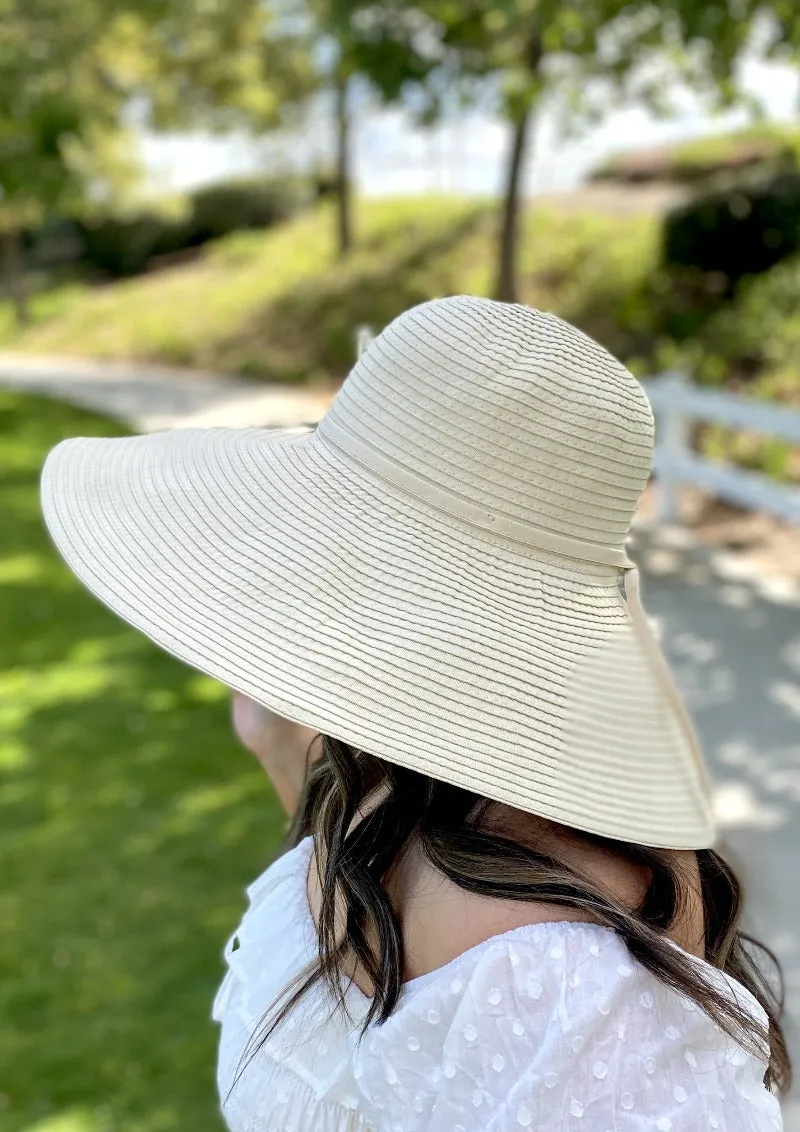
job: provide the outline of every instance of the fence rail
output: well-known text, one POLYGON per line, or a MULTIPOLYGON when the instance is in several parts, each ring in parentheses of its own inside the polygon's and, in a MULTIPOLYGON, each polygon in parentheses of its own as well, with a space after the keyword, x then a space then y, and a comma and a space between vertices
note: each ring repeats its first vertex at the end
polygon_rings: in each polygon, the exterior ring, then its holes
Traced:
POLYGON ((691 427, 694 422, 720 423, 788 441, 800 445, 800 411, 757 401, 732 394, 694 387, 682 373, 668 373, 642 382, 657 419, 657 442, 653 465, 658 487, 657 517, 660 522, 671 523, 678 521, 678 488, 685 483, 703 488, 721 499, 739 506, 772 514, 791 522, 800 523, 800 488, 775 482, 765 475, 711 462, 696 455, 690 447, 691 427))

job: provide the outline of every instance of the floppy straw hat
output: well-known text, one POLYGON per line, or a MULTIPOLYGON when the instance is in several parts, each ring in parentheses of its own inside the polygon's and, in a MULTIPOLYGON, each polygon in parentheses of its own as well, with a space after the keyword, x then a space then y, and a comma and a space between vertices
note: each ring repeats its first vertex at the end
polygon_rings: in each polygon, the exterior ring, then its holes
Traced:
POLYGON ((708 785, 693 731, 637 599, 636 575, 625 549, 627 531, 652 463, 653 421, 648 401, 634 377, 602 347, 554 315, 462 295, 429 302, 405 312, 367 347, 316 429, 189 429, 133 438, 67 440, 49 455, 42 478, 43 508, 52 537, 72 570, 99 599, 173 655, 281 714, 407 767, 584 831, 661 847, 701 848, 713 842, 708 785))

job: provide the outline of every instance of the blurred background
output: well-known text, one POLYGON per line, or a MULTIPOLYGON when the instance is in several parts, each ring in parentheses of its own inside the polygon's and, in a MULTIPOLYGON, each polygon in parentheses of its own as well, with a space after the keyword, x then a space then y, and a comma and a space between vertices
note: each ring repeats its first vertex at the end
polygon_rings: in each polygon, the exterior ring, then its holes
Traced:
MULTIPOLYGON (((231 736, 227 690, 162 655, 83 593, 54 555, 39 518, 37 478, 45 452, 61 438, 202 424, 265 425, 318 420, 353 361, 357 342, 415 302, 460 291, 515 299, 559 313, 605 343, 644 381, 659 420, 656 476, 645 496, 632 541, 646 576, 645 599, 697 722, 711 766, 722 839, 750 888, 749 928, 773 946, 784 966, 792 1048, 800 1056, 800 894, 800 136, 800 11, 791 0, 595 0, 388 0, 69 0, 0 1, 0 1132, 173 1132, 220 1128, 214 1082, 215 1031, 209 1018, 224 943, 243 911, 243 887, 267 866, 285 823, 264 774, 231 736)), ((784 1106, 789 1132, 800 1131, 800 1092, 784 1106)))

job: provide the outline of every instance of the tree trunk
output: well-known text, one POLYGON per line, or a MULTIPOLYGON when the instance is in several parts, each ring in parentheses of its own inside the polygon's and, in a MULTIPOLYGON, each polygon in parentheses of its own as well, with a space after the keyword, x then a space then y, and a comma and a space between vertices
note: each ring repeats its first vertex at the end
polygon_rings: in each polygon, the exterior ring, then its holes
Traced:
POLYGON ((513 132, 504 193, 495 293, 496 297, 502 301, 513 302, 517 300, 517 255, 521 178, 523 170, 530 125, 535 103, 535 81, 538 77, 543 54, 543 48, 538 30, 534 28, 526 42, 522 62, 531 82, 530 88, 512 116, 513 132))
POLYGON ((348 104, 348 79, 341 75, 336 81, 337 164, 336 173, 337 224, 338 244, 338 252, 341 259, 347 255, 352 245, 351 197, 350 152, 350 126, 348 104))
POLYGON ((28 296, 26 282, 26 274, 21 242, 21 235, 18 229, 8 229, 0 233, 0 251, 2 258, 2 270, 8 284, 9 291, 18 321, 22 325, 28 325, 29 319, 28 296))
POLYGON ((517 257, 520 185, 525 155, 528 130, 532 112, 530 107, 526 107, 513 126, 512 143, 504 193, 495 297, 507 302, 517 302, 517 257))

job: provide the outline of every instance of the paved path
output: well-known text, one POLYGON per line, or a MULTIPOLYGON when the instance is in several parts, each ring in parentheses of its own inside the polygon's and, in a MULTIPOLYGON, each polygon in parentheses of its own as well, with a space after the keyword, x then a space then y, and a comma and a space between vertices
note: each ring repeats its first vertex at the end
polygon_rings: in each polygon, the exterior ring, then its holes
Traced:
POLYGON ((136 431, 146 432, 179 427, 230 426, 281 426, 318 420, 330 402, 331 393, 280 386, 269 387, 223 375, 143 365, 37 358, 0 353, 0 385, 54 397, 117 418, 136 431))
MULTIPOLYGON (((654 618, 674 673, 696 722, 714 783, 717 817, 725 850, 745 882, 747 912, 744 926, 774 949, 782 963, 786 981, 789 1040, 800 1077, 800 897, 797 875, 800 864, 800 603, 739 576, 730 557, 717 558, 704 549, 669 550, 658 544, 658 537, 642 532, 634 542, 633 553, 644 569, 643 596, 649 614, 654 618)), ((786 1132, 800 1132, 800 1086, 785 1106, 786 1132)))
MULTIPOLYGON (((800 1017, 800 887, 797 882, 800 842, 800 604, 785 587, 749 578, 730 555, 716 556, 681 539, 640 527, 633 548, 645 575, 645 603, 660 627, 663 643, 701 734, 715 786, 715 803, 723 836, 747 883, 749 908, 746 926, 775 949, 783 964, 786 977, 791 1042, 800 1075, 800 1031, 790 1020, 800 1017)), ((324 394, 290 389, 269 389, 218 376, 152 368, 0 357, 0 384, 47 394, 113 415, 141 431, 191 425, 281 425, 317 420, 330 400, 324 394)), ((800 1132, 800 1086, 785 1108, 787 1132, 800 1132)))
POLYGON ((662 214, 692 198, 692 191, 683 185, 664 183, 636 184, 598 183, 587 184, 574 190, 539 194, 536 199, 537 203, 549 205, 563 212, 580 213, 592 212, 628 216, 632 214, 662 214))

